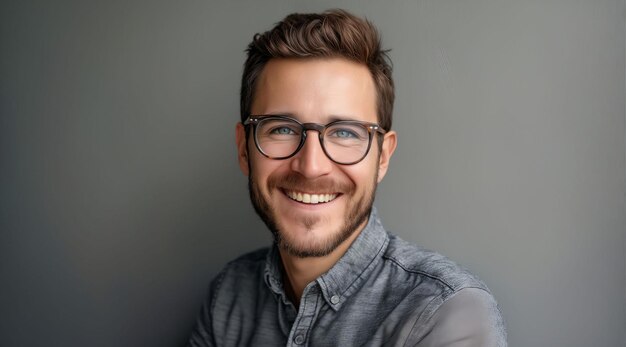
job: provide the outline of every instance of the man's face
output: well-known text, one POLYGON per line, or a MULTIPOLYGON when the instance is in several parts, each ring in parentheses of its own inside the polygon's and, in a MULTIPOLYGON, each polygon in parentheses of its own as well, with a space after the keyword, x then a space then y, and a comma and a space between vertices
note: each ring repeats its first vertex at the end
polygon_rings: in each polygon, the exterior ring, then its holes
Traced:
MULTIPOLYGON (((395 148, 395 132, 387 132, 381 153, 375 136, 368 154, 360 163, 352 165, 342 165, 332 162, 323 151, 316 131, 309 131, 305 144, 295 156, 284 160, 275 160, 264 157, 255 147, 251 132, 247 142, 243 125, 237 124, 237 139, 240 165, 243 172, 248 175, 251 198, 255 209, 273 233, 280 247, 292 255, 302 257, 327 255, 365 226, 372 205, 377 184, 385 174, 390 156, 395 148), (331 201, 314 203, 294 200, 298 194, 311 196, 311 200, 326 200, 329 196, 331 201)), ((367 121, 377 124, 376 109, 376 91, 372 77, 365 66, 342 59, 274 59, 269 61, 259 77, 251 112, 255 115, 285 115, 306 123, 326 124, 338 119, 367 121)))

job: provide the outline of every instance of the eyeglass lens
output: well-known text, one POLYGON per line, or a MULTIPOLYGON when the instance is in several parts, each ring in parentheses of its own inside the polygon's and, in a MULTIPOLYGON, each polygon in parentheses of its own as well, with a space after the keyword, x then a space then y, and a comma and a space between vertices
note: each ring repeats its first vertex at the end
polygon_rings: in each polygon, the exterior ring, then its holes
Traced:
MULTIPOLYGON (((351 163, 359 160, 364 157, 369 147, 370 135, 368 129, 364 126, 357 123, 343 122, 336 122, 325 128, 324 134, 322 134, 322 145, 327 155, 334 161, 341 163, 351 163)), ((294 154, 298 149, 302 140, 303 132, 304 131, 302 125, 292 120, 280 119, 269 119, 260 120, 256 126, 256 141, 261 150, 267 155, 274 158, 285 158, 294 154)))

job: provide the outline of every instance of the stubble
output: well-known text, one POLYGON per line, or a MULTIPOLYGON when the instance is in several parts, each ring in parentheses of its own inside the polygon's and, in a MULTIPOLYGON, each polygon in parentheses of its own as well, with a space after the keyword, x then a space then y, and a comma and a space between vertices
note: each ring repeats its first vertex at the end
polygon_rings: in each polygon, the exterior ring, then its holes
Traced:
MULTIPOLYGON (((336 230, 330 231, 325 238, 314 244, 302 245, 291 239, 287 230, 282 230, 275 211, 263 194, 258 184, 254 179, 252 168, 248 177, 248 185, 251 201, 256 212, 271 232, 275 243, 290 255, 301 258, 310 257, 322 257, 328 255, 351 236, 367 219, 371 211, 377 186, 377 175, 374 175, 370 190, 365 192, 357 201, 349 201, 348 210, 342 225, 336 226, 336 230)), ((353 183, 343 183, 327 180, 309 181, 297 173, 289 173, 280 177, 274 176, 268 178, 268 191, 276 194, 278 185, 296 190, 323 191, 340 191, 347 199, 357 199, 354 195, 356 188, 353 183)), ((321 223, 324 217, 312 216, 300 217, 300 223, 310 232, 317 224, 321 223)), ((377 168, 374 172, 378 172, 377 168)))

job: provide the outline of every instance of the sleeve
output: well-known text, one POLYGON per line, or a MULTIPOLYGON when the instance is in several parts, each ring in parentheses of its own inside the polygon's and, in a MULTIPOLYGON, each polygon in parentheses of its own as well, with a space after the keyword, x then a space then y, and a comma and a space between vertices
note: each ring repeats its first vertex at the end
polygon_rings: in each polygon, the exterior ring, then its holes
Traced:
POLYGON ((187 347, 211 347, 216 346, 215 337, 213 333, 213 313, 215 305, 217 293, 222 280, 226 271, 222 271, 210 284, 206 299, 203 304, 200 312, 196 321, 196 325, 190 336, 187 347))
POLYGON ((426 333, 422 339, 413 343, 407 340, 407 345, 419 347, 498 347, 507 347, 506 333, 502 316, 495 300, 489 292, 478 288, 464 288, 455 294, 441 305, 427 322, 426 333))

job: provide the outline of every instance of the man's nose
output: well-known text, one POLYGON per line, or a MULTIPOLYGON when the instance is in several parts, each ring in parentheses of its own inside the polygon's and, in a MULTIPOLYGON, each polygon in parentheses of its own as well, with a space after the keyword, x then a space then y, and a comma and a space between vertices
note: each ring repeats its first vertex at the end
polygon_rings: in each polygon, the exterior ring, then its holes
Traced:
POLYGON ((292 170, 298 172, 308 178, 316 178, 328 174, 332 169, 333 163, 326 155, 321 145, 318 132, 313 130, 307 130, 307 136, 305 142, 299 152, 294 157, 291 163, 292 170))

